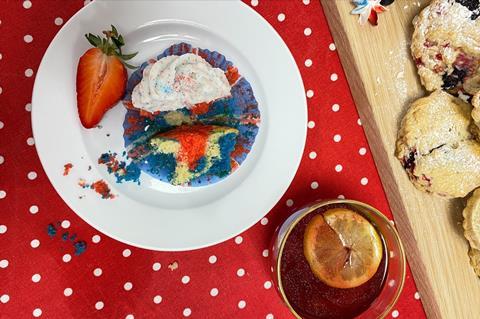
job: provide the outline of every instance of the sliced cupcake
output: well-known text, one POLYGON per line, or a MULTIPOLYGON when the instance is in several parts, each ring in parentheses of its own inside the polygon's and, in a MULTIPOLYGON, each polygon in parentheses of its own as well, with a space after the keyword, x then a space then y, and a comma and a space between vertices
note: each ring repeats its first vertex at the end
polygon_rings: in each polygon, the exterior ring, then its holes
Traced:
POLYGON ((158 134, 151 138, 148 144, 148 151, 137 159, 148 161, 148 157, 155 158, 162 158, 160 162, 165 164, 161 168, 166 175, 169 182, 174 185, 187 185, 200 178, 219 177, 224 177, 230 173, 235 164, 232 165, 231 155, 235 148, 237 137, 240 132, 236 129, 224 126, 206 125, 182 125, 172 130, 158 134))

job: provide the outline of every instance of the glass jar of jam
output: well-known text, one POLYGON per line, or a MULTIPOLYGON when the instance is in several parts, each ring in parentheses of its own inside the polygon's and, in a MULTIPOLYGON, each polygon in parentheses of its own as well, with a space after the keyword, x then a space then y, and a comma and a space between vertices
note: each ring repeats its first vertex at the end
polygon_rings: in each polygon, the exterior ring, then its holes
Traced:
MULTIPOLYGON (((390 313, 400 294, 404 285, 406 263, 403 247, 397 232, 393 225, 381 212, 366 204, 356 201, 339 199, 335 200, 314 202, 292 214, 276 231, 272 243, 271 252, 273 267, 273 278, 276 288, 286 305, 295 316, 302 319, 359 318, 383 318, 390 313), (348 237, 357 240, 365 240, 365 234, 359 234, 367 229, 367 234, 371 233, 376 248, 375 263, 368 277, 348 287, 342 282, 337 284, 322 277, 322 272, 307 258, 309 246, 306 235, 311 228, 311 224, 333 214, 346 212, 363 223, 363 228, 342 226, 344 234, 337 234, 342 241, 348 241, 348 237)), ((343 263, 348 267, 356 263, 350 252, 359 248, 353 243, 354 247, 340 246, 340 253, 335 256, 335 243, 331 245, 321 240, 332 240, 326 232, 333 232, 326 223, 320 221, 324 227, 319 227, 318 232, 308 239, 320 241, 321 253, 317 252, 318 264, 323 265, 333 263, 338 271, 342 271, 343 263), (341 258, 340 263, 332 262, 332 258, 341 258)), ((350 283, 361 277, 358 273, 366 272, 363 264, 350 272, 350 283)), ((373 252, 367 248, 367 255, 356 255, 357 259, 371 258, 373 252)), ((331 274, 332 269, 321 268, 325 276, 338 278, 331 274)))

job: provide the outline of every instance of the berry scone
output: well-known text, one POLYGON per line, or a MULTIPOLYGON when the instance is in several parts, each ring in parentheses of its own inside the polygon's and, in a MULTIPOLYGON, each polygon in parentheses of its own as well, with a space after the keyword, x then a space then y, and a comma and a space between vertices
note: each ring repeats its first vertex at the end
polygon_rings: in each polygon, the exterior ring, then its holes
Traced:
POLYGON ((463 212, 464 221, 463 224, 464 230, 464 234, 469 243, 470 247, 469 253, 471 264, 478 276, 480 276, 480 189, 478 189, 473 192, 472 196, 468 199, 467 204, 463 212))
POLYGON ((476 94, 480 88, 480 22, 478 9, 480 5, 479 0, 433 0, 430 5, 423 9, 419 15, 413 20, 414 30, 411 48, 412 53, 422 83, 428 91, 443 89, 453 94, 463 93, 472 96, 476 94))
POLYGON ((411 181, 420 190, 446 197, 463 197, 480 185, 480 147, 469 130, 471 122, 470 113, 472 109, 471 105, 441 90, 437 90, 426 97, 421 98, 412 103, 402 121, 396 145, 396 156, 400 161, 408 174, 411 181))

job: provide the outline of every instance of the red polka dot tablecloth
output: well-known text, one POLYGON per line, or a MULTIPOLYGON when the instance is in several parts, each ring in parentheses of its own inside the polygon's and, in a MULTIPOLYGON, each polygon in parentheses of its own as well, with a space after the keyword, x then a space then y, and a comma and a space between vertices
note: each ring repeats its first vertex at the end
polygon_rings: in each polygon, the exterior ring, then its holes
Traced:
MULTIPOLYGON (((181 253, 154 252, 122 244, 93 229, 66 206, 54 190, 43 171, 35 150, 30 117, 32 89, 36 72, 47 46, 64 23, 89 1, 12 1, 0 2, 0 318, 227 318, 292 318, 272 285, 268 247, 275 228, 298 207, 320 198, 349 198, 364 201, 391 215, 361 124, 319 1, 313 0, 250 0, 246 1, 275 28, 290 48, 301 71, 308 99, 308 137, 302 163, 291 186, 275 208, 249 230, 230 240, 209 248, 181 253), (73 240, 87 244, 84 254, 76 256, 71 238, 61 239, 60 232, 76 236, 73 240), (57 225, 59 234, 51 238, 47 232, 49 224, 57 225)), ((394 318, 421 318, 425 316, 412 276, 408 270, 404 292, 390 315, 394 318)))

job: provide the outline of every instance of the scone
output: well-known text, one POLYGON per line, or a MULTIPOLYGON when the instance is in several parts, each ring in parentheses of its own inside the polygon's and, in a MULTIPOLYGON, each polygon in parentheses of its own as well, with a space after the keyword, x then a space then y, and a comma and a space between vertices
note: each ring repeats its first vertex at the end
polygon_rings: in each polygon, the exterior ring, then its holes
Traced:
POLYGON ((464 222, 463 220, 464 235, 469 242, 470 246, 475 249, 480 250, 480 189, 478 189, 473 192, 472 196, 468 199, 467 204, 463 211, 464 222))
POLYGON ((478 277, 479 275, 480 277, 480 250, 475 249, 471 247, 469 251, 470 263, 474 270, 478 277))
POLYGON ((480 90, 480 29, 479 8, 480 4, 478 0, 433 0, 430 5, 423 9, 419 15, 413 20, 414 30, 411 48, 412 53, 422 83, 428 91, 443 89, 453 94, 462 93, 472 96, 480 90))
POLYGON ((411 181, 418 189, 431 193, 450 198, 463 197, 480 185, 480 144, 476 142, 469 130, 471 122, 470 113, 472 109, 471 105, 443 91, 438 90, 423 98, 416 100, 410 107, 402 121, 396 145, 396 156, 400 161, 408 174, 411 181))

